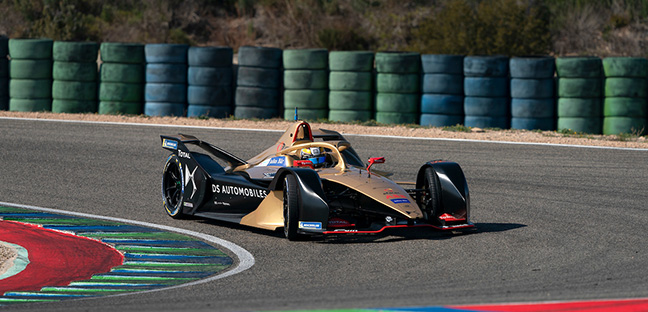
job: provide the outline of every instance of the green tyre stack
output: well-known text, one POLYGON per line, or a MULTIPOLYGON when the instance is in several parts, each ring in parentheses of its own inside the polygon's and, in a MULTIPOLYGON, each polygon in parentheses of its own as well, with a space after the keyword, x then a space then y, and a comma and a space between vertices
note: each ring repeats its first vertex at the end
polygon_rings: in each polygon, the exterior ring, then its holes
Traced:
POLYGON ((646 118, 648 115, 646 82, 648 75, 648 60, 643 58, 631 57, 609 57, 602 60, 605 77, 605 96, 603 106, 603 134, 610 135, 615 135, 625 133, 641 135, 646 133, 646 118))
POLYGON ((187 109, 187 117, 207 117, 226 118, 230 116, 232 112, 233 86, 233 70, 232 66, 233 56, 233 50, 229 47, 190 47, 188 51, 188 71, 187 76, 188 80, 187 99, 188 104, 187 109))
POLYGON ((234 99, 234 114, 235 118, 250 119, 256 118, 263 119, 267 119, 279 116, 281 77, 282 53, 282 49, 263 47, 244 46, 239 49, 238 54, 237 84, 234 99))
POLYGON ((296 117, 302 120, 319 120, 328 118, 328 51, 325 49, 289 49, 283 51, 282 57, 284 70, 283 75, 284 96, 283 101, 284 112, 283 116, 285 120, 292 120, 296 117), (298 116, 295 116, 296 108, 298 116))
POLYGON ((100 52, 102 63, 100 67, 99 84, 99 96, 98 114, 127 114, 136 115, 142 113, 142 106, 144 91, 145 71, 145 58, 144 45, 135 43, 119 43, 105 42, 100 45, 100 52))
POLYGON ((61 113, 93 113, 97 112, 97 60, 99 45, 93 42, 69 42, 57 41, 53 43, 53 66, 52 73, 53 77, 52 94, 52 112, 61 113))
POLYGON ((187 55, 189 46, 182 44, 145 44, 146 74, 145 73, 144 114, 150 116, 185 116, 187 99, 187 55))
POLYGON ((506 129, 509 125, 509 93, 508 89, 509 61, 508 57, 502 56, 468 56, 464 58, 464 92, 465 96, 464 101, 464 125, 469 127, 488 128, 497 128, 506 129))
POLYGON ((554 76, 555 68, 555 60, 551 57, 533 57, 517 58, 510 58, 509 66, 511 79, 510 84, 511 106, 511 128, 531 130, 537 129, 542 130, 555 130, 555 124, 554 76))
POLYGON ((329 120, 341 122, 367 121, 372 119, 373 110, 372 108, 373 82, 372 80, 373 76, 372 72, 374 61, 374 53, 369 51, 333 51, 329 53, 329 67, 330 71, 328 84, 329 92, 328 105, 329 109, 328 116, 329 120))
POLYGON ((421 107, 420 125, 425 126, 442 127, 463 124, 464 120, 464 112, 463 108, 464 94, 463 86, 464 82, 463 69, 463 62, 464 56, 460 55, 421 55, 421 61, 423 72, 421 107))
POLYGON ((9 110, 25 112, 51 111, 52 101, 52 51, 53 41, 49 39, 10 39, 8 44, 9 50, 9 54, 11 58, 9 71, 10 75, 9 88, 9 110))
POLYGON ((376 109, 376 121, 385 124, 419 124, 420 82, 420 54, 416 53, 384 52, 378 52, 375 57, 376 71, 376 97, 375 101, 376 109))
POLYGON ((558 57, 556 61, 557 87, 557 129, 562 130, 567 129, 573 131, 594 134, 602 134, 602 71, 601 60, 597 57, 558 57))
POLYGON ((9 64, 7 56, 8 56, 8 38, 0 35, 0 110, 8 110, 9 106, 9 64))

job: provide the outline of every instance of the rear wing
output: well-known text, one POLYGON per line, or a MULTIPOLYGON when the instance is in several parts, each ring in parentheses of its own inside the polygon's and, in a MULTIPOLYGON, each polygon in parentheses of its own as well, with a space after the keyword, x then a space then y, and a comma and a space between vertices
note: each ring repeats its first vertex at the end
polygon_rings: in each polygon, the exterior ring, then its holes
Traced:
POLYGON ((175 135, 177 136, 161 135, 162 147, 180 156, 180 152, 189 153, 189 150, 185 144, 191 144, 199 147, 216 157, 226 162, 232 169, 241 165, 247 164, 246 161, 218 147, 206 142, 200 140, 194 136, 181 134, 175 135))

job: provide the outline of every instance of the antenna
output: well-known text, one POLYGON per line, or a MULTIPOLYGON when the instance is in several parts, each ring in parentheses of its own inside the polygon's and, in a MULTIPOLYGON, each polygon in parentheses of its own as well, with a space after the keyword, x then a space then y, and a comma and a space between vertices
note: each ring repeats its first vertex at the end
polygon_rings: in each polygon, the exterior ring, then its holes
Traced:
POLYGON ((294 117, 294 121, 298 121, 299 120, 298 117, 298 109, 299 108, 295 107, 294 117))

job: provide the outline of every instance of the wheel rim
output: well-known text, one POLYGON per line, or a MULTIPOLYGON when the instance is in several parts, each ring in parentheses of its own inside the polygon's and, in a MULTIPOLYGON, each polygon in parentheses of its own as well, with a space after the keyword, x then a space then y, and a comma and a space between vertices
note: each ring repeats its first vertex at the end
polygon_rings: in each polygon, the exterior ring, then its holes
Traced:
POLYGON ((164 181, 163 185, 164 189, 164 196, 168 206, 175 208, 173 211, 169 211, 173 214, 177 213, 181 201, 182 193, 182 182, 180 170, 177 164, 171 162, 164 174, 164 181))

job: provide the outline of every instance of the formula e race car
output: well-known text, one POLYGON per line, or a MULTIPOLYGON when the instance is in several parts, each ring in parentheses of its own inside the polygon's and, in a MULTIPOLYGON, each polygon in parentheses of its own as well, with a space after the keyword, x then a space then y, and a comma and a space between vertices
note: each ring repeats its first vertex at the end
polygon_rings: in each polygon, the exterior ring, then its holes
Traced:
POLYGON ((172 152, 165 163, 162 179, 163 204, 167 214, 175 219, 190 215, 232 222, 269 230, 282 230, 289 240, 294 240, 303 235, 320 235, 346 233, 378 233, 387 228, 412 227, 428 227, 444 230, 451 230, 473 227, 469 217, 469 191, 463 172, 457 163, 445 161, 433 161, 423 164, 419 170, 415 183, 395 182, 387 178, 388 173, 372 170, 372 165, 385 162, 384 157, 370 158, 366 166, 347 140, 338 132, 323 129, 313 130, 307 122, 297 121, 274 144, 258 155, 246 161, 216 146, 189 135, 161 136, 162 147, 172 152))

